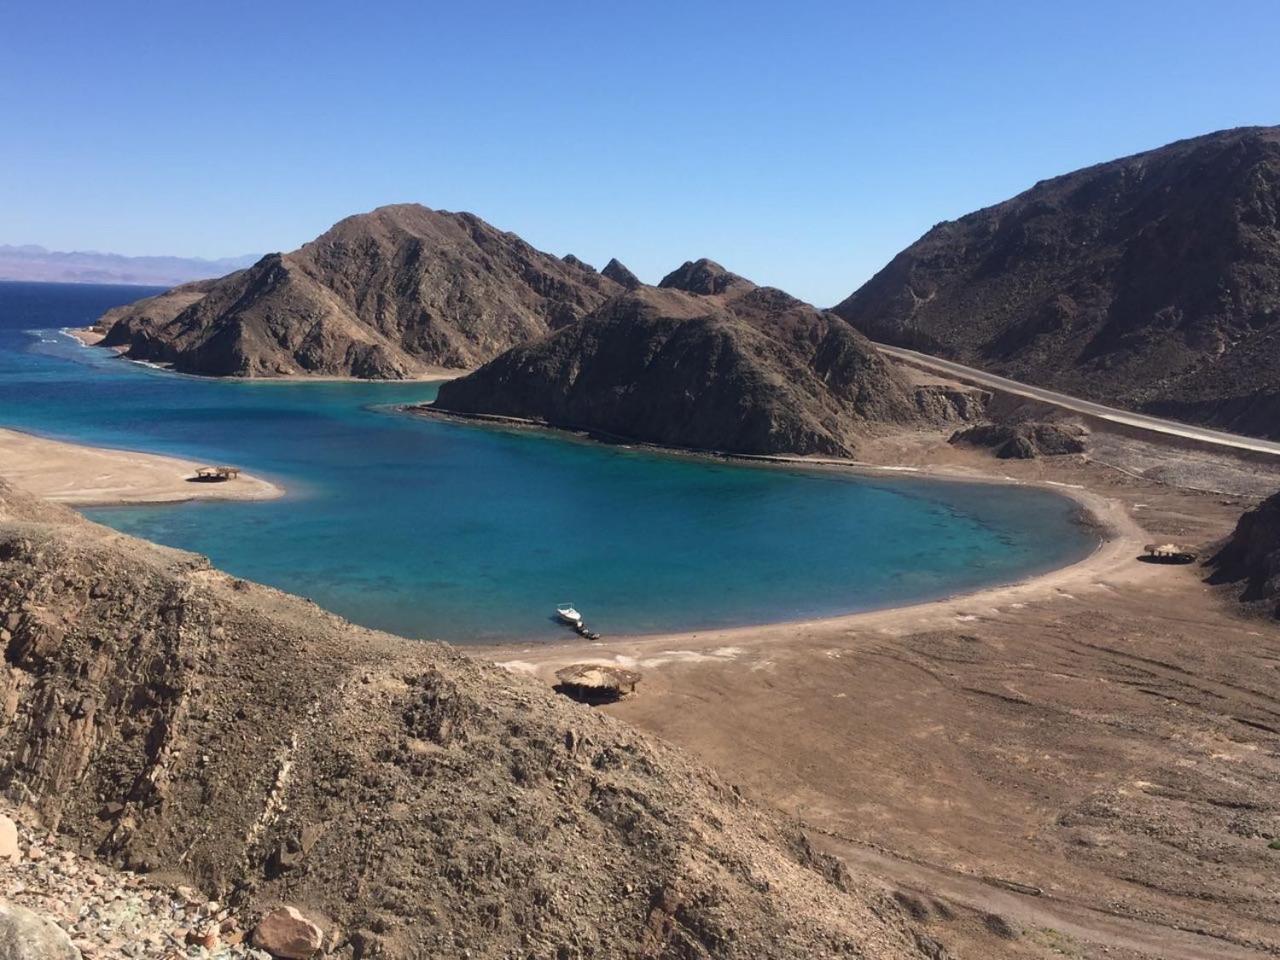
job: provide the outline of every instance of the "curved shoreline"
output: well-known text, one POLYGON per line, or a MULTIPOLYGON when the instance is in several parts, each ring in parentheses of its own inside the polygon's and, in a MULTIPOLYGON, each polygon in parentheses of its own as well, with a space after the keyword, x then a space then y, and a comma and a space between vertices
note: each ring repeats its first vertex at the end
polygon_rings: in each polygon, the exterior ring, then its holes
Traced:
MULTIPOLYGON (((519 646, 526 659, 505 661, 503 665, 541 674, 572 662, 643 666, 643 656, 656 653, 689 654, 704 650, 734 650, 737 646, 779 642, 779 633, 841 634, 854 630, 920 629, 943 624, 954 626, 956 616, 973 609, 1030 602, 1054 594, 1066 593, 1068 587, 1094 585, 1102 575, 1118 582, 1145 578, 1154 569, 1135 562, 1147 535, 1118 501, 1078 487, 956 472, 911 469, 913 475, 948 481, 1036 487, 1051 490, 1075 502, 1102 539, 1095 549, 1079 560, 1011 582, 985 586, 940 598, 828 616, 705 629, 620 635, 590 643, 572 637, 531 645, 514 642, 466 646, 469 651, 493 660, 509 655, 519 646)), ((846 461, 826 464, 832 468, 872 476, 885 473, 900 474, 903 468, 846 461)))
MULTIPOLYGON (((1013 591, 1037 589, 1071 571, 1112 562, 1103 560, 1119 529, 1104 517, 1109 508, 1106 499, 1051 481, 1031 482, 981 471, 964 472, 824 457, 743 454, 666 447, 620 437, 601 437, 590 432, 566 430, 533 421, 514 418, 460 415, 417 405, 398 405, 392 409, 404 414, 451 420, 462 424, 527 429, 624 445, 642 452, 748 466, 836 471, 869 477, 912 476, 925 479, 982 484, 1008 484, 1039 487, 1074 500, 1090 525, 1101 531, 1102 542, 1087 556, 1048 571, 1033 573, 1014 581, 985 586, 944 597, 829 616, 650 634, 618 634, 607 644, 726 643, 748 642, 763 633, 814 628, 840 629, 898 612, 928 610, 1013 591)), ((200 487, 185 480, 199 464, 176 458, 136 451, 118 450, 49 439, 0 428, 0 453, 19 436, 32 448, 25 470, 0 470, 0 474, 46 498, 80 506, 179 503, 194 500, 256 500, 282 497, 286 491, 271 482, 246 475, 228 485, 200 487), (76 467, 65 462, 72 456, 83 459, 76 467), (92 481, 85 477, 99 471, 92 481)), ((498 649, 507 651, 529 645, 527 640, 511 639, 498 644, 465 645, 475 650, 498 649)), ((549 651, 579 648, 576 638, 540 642, 537 648, 549 651)), ((82 331, 67 329, 66 333, 87 344, 82 331)))
POLYGON ((237 478, 213 484, 191 480, 202 463, 166 455, 57 440, 7 427, 0 427, 0 477, 41 498, 74 506, 109 506, 175 503, 194 501, 247 501, 277 499, 285 495, 285 488, 264 479, 242 472, 237 478))
MULTIPOLYGON (((1075 503, 1081 514, 1078 522, 1098 532, 1100 542, 1088 555, 1059 567, 1031 574, 1014 581, 983 586, 938 598, 820 617, 777 620, 755 624, 653 633, 619 634, 604 642, 587 643, 571 637, 539 643, 537 650, 579 650, 619 644, 658 645, 675 643, 710 646, 755 640, 772 631, 791 629, 841 630, 863 625, 880 617, 912 612, 938 612, 966 603, 988 600, 993 603, 1021 599, 1030 591, 1039 591, 1089 572, 1109 571, 1140 552, 1146 536, 1117 500, 1096 494, 1081 486, 1047 480, 1033 481, 981 471, 885 464, 837 458, 779 454, 750 454, 672 447, 581 429, 556 427, 541 421, 496 415, 466 414, 434 409, 428 405, 402 405, 396 409, 405 414, 477 426, 538 431, 580 438, 589 442, 617 445, 655 454, 762 467, 821 469, 867 477, 908 476, 947 482, 1030 487, 1050 491, 1075 503)), ((508 651, 520 641, 467 646, 478 651, 508 651)))

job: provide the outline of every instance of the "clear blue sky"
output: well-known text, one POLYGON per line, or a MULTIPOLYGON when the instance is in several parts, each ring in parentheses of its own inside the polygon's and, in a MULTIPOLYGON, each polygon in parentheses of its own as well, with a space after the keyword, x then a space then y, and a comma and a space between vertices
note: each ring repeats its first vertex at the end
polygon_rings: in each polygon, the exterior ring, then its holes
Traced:
POLYGON ((710 255, 732 269, 827 306, 843 297, 932 224, 1002 199, 1047 176, 1214 129, 1280 122, 1280 4, 1274 0, 1086 2, 785 3, 365 2, 146 3, 9 0, 0 12, 0 241, 119 252, 217 256, 293 248, 347 214, 402 200, 471 211, 555 254, 572 252, 598 266, 615 254, 650 282, 684 259, 710 255))

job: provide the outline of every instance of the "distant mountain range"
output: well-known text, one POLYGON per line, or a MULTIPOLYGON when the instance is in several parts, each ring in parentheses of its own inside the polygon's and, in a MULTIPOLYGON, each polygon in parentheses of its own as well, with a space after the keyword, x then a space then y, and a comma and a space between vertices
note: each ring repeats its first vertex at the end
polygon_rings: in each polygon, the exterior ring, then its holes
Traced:
POLYGON ((170 286, 195 280, 215 278, 250 265, 259 259, 256 254, 212 260, 164 256, 142 256, 134 257, 108 253, 51 251, 36 245, 0 245, 0 280, 40 282, 87 283, 170 286))

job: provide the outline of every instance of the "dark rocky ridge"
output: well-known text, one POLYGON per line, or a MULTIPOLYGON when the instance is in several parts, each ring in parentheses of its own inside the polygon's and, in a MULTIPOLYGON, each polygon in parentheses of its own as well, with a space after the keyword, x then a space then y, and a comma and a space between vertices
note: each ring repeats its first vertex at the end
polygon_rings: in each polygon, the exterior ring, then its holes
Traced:
POLYGON ((613 299, 587 317, 543 339, 512 349, 468 376, 442 385, 434 408, 457 413, 509 416, 670 446, 751 454, 781 453, 851 455, 865 436, 889 425, 967 419, 979 413, 983 398, 976 392, 913 386, 862 337, 839 319, 772 288, 760 288, 707 260, 688 263, 664 279, 661 288, 643 287, 613 299))
POLYGON ((210 283, 194 284, 110 312, 100 321, 108 329, 103 345, 123 347, 130 358, 168 363, 185 372, 248 377, 303 374, 388 378, 407 378, 433 366, 467 368, 584 315, 623 288, 574 258, 563 259, 538 251, 513 234, 501 232, 472 214, 443 212, 409 204, 386 207, 344 220, 294 253, 268 255, 253 266, 210 283))
POLYGON ((1280 128, 1240 128, 1207 135, 1044 181, 1008 201, 933 228, 834 310, 873 339, 919 349, 1028 382, 1103 402, 1268 437, 1280 437, 1280 128))
POLYGON ((1043 456, 1054 456, 1084 453, 1086 432, 1082 427, 1070 424, 1026 421, 976 425, 957 431, 948 442, 992 449, 995 456, 1002 459, 1032 459, 1043 456))
POLYGON ((203 558, 137 541, 0 485, 0 789, 31 806, 48 825, 116 864, 193 878, 208 896, 247 912, 289 901, 336 932, 337 956, 430 957, 806 958, 843 956, 899 960, 942 955, 880 887, 812 849, 797 827, 751 805, 730 785, 677 751, 611 718, 557 696, 537 682, 435 645, 358 629, 302 600, 211 571, 203 558))
POLYGON ((1280 617, 1280 492, 1263 501, 1258 507, 1243 514, 1232 534, 1208 564, 1215 569, 1209 581, 1216 584, 1232 584, 1241 588, 1240 601, 1264 608, 1274 616, 1280 617))

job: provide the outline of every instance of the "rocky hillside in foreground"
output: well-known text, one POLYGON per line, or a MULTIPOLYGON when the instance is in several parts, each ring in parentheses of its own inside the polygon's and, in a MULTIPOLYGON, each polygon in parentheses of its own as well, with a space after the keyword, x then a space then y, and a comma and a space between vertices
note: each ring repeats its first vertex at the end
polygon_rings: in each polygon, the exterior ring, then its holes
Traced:
POLYGON ((1009 201, 936 226, 834 310, 874 340, 920 349, 1025 381, 1111 404, 1270 437, 1280 437, 1280 127, 1229 129, 1044 181, 1009 201))
POLYGON ((761 288, 707 260, 687 263, 666 277, 657 288, 641 286, 611 300, 590 315, 541 340, 512 349, 466 377, 442 385, 434 408, 456 413, 510 416, 664 445, 752 454, 781 453, 851 455, 866 435, 889 424, 907 425, 969 418, 979 413, 983 402, 978 393, 913 386, 860 335, 837 318, 772 288, 761 288))
POLYGON ((321 236, 292 253, 268 255, 252 266, 215 281, 193 284, 108 312, 99 323, 106 332, 104 345, 122 348, 131 359, 167 363, 184 372, 224 376, 263 377, 300 374, 388 378, 409 378, 432 366, 464 368, 486 361, 514 344, 533 339, 579 318, 624 287, 612 277, 630 275, 616 260, 605 276, 573 257, 560 258, 538 251, 513 234, 500 231, 471 214, 443 212, 405 203, 343 220, 321 236))
POLYGON ((896 903, 877 886, 812 850, 798 829, 751 805, 731 786, 678 752, 601 713, 555 695, 536 681, 460 655, 441 645, 413 642, 354 627, 304 601, 215 572, 203 558, 134 540, 0 486, 0 790, 28 804, 48 827, 112 864, 187 881, 247 921, 283 901, 316 922, 334 953, 342 957, 791 958, 842 956, 891 960, 944 956, 936 942, 917 934, 896 903))
POLYGON ((1209 563, 1215 570, 1209 581, 1218 584, 1233 584, 1241 589, 1240 601, 1264 608, 1274 616, 1280 617, 1280 492, 1267 499, 1257 507, 1243 514, 1231 536, 1209 563))

